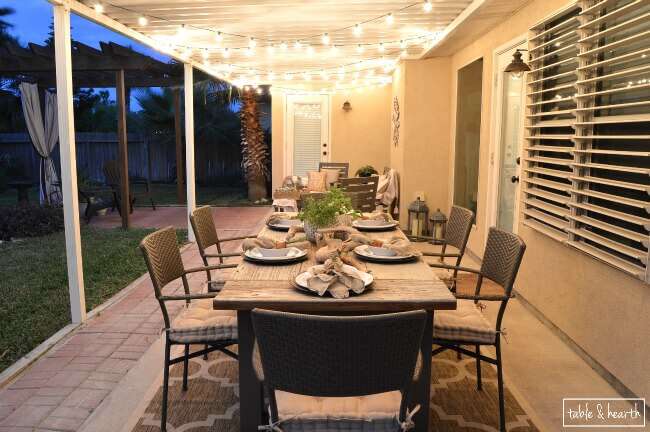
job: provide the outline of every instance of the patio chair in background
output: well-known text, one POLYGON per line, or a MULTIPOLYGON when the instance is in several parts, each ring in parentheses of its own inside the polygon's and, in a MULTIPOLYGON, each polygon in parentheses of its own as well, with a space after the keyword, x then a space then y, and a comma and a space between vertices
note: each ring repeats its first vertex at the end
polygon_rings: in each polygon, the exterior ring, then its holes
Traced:
POLYGON ((188 363, 191 358, 204 356, 213 351, 220 351, 236 360, 238 356, 226 348, 237 343, 237 319, 235 311, 213 311, 212 300, 217 293, 190 293, 187 277, 188 274, 211 269, 221 269, 223 265, 185 269, 181 257, 177 242, 176 232, 173 227, 167 227, 146 236, 140 244, 153 286, 164 320, 165 346, 161 426, 162 431, 166 430, 169 371, 170 366, 180 362, 184 362, 183 381, 183 391, 187 390, 188 363), (172 324, 165 303, 170 301, 184 301, 187 307, 172 324), (165 295, 162 290, 169 284, 178 279, 182 280, 184 295, 165 295), (172 345, 185 345, 184 355, 171 359, 170 351, 172 345), (190 353, 190 345, 205 345, 204 349, 190 353))
POLYGON ((339 170, 339 178, 344 178, 348 177, 349 173, 349 163, 343 162, 319 162, 319 171, 328 170, 339 170))
MULTIPOLYGON (((109 160, 104 165, 103 169, 107 185, 112 188, 114 200, 113 209, 117 208, 120 212, 121 194, 121 183, 120 168, 118 162, 114 160, 109 160)), ((132 187, 130 191, 130 207, 129 211, 133 212, 134 205, 137 199, 147 199, 150 203, 153 210, 157 210, 150 192, 150 183, 147 179, 141 178, 129 178, 129 184, 132 186, 144 186, 144 191, 135 191, 132 187)))
POLYGON ((339 186, 341 190, 350 194, 355 209, 362 212, 373 212, 376 208, 376 199, 379 176, 371 176, 369 177, 360 177, 344 178, 339 180, 339 186))
POLYGON ((263 381, 269 399, 270 425, 266 427, 287 432, 310 430, 358 430, 369 431, 399 430, 401 426, 410 423, 409 414, 410 394, 426 317, 425 311, 418 311, 370 316, 318 316, 259 310, 253 310, 252 315, 253 326, 258 343, 261 365, 256 364, 257 373, 263 381))
MULTIPOLYGON (((449 281, 451 291, 455 293, 457 285, 458 270, 464 255, 467 244, 471 231, 475 216, 472 211, 462 207, 453 205, 451 209, 444 240, 441 252, 437 253, 429 252, 423 252, 424 256, 438 257, 443 264, 445 258, 456 258, 456 262, 453 269, 453 275, 451 279, 445 275, 440 277, 446 281, 449 281), (458 252, 447 252, 448 245, 454 247, 458 252)), ((435 263, 429 265, 436 267, 435 263)))
MULTIPOLYGON (((230 253, 222 253, 221 243, 257 237, 255 236, 247 236, 233 237, 222 239, 219 238, 214 222, 210 206, 201 206, 190 213, 190 222, 195 235, 200 254, 205 266, 209 265, 208 258, 218 258, 222 268, 235 268, 238 264, 224 264, 224 258, 231 257, 240 257, 241 253, 236 252, 230 253), (212 246, 216 247, 217 253, 211 253, 206 250, 212 246)), ((210 270, 206 270, 207 278, 209 282, 209 291, 219 291, 223 284, 223 280, 213 283, 210 270)))
POLYGON ((444 311, 437 311, 434 317, 433 344, 440 347, 433 349, 432 354, 436 355, 448 349, 476 358, 477 389, 482 390, 481 373, 481 360, 497 366, 497 382, 499 399, 500 431, 505 432, 505 410, 503 384, 502 361, 500 343, 502 321, 508 301, 512 295, 512 290, 526 247, 525 243, 515 234, 492 227, 489 231, 481 267, 479 270, 441 264, 434 267, 457 269, 477 274, 477 282, 474 295, 456 293, 458 301, 456 310, 444 311), (495 326, 490 324, 480 310, 478 301, 499 301, 500 305, 495 326), (483 279, 494 281, 501 288, 497 292, 481 293, 483 279), (480 346, 495 346, 496 358, 487 357, 480 352, 480 346), (462 347, 464 345, 475 346, 475 352, 462 347))

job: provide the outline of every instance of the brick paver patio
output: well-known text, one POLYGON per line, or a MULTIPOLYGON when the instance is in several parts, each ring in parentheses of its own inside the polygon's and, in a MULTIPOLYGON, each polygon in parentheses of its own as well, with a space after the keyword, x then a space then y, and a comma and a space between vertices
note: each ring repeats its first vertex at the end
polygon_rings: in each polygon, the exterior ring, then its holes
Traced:
MULTIPOLYGON (((0 391, 0 432, 11 431, 76 431, 160 336, 163 322, 158 303, 153 296, 153 291, 148 275, 133 282, 125 296, 75 330, 0 391)), ((214 208, 215 223, 222 237, 227 237, 255 233, 260 227, 263 219, 270 212, 269 208, 233 208, 214 208)), ((185 207, 167 207, 153 211, 149 209, 136 209, 133 215, 133 226, 160 227, 170 225, 185 228, 185 207)), ((203 265, 194 244, 183 251, 183 258, 187 268, 203 265)), ((119 225, 119 219, 113 215, 94 219, 93 226, 110 227, 119 225)), ((191 289, 195 292, 201 290, 205 277, 205 273, 195 273, 189 277, 191 289)), ((183 306, 179 301, 168 306, 173 317, 183 306)), ((232 242, 226 245, 226 251, 237 251, 241 242, 232 242)), ((169 287, 169 293, 183 290, 179 281, 169 287)))

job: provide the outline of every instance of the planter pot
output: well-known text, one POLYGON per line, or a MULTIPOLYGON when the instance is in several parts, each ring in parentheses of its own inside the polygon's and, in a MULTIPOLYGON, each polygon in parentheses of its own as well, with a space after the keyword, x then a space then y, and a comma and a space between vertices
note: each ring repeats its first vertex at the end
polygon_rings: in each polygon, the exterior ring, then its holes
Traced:
POLYGON ((306 221, 304 221, 304 230, 307 240, 314 244, 318 243, 317 242, 317 236, 316 238, 317 230, 321 227, 318 227, 306 221))

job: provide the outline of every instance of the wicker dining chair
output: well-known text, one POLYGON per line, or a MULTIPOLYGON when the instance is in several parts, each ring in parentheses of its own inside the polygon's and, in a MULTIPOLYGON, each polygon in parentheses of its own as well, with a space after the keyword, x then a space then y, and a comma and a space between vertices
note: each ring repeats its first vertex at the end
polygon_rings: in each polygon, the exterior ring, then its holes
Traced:
MULTIPOLYGON (((239 252, 227 253, 223 253, 221 244, 227 242, 241 240, 248 238, 253 238, 256 236, 243 236, 220 239, 215 226, 210 206, 201 206, 190 213, 190 221, 196 240, 199 251, 205 266, 209 265, 208 258, 218 258, 222 268, 234 268, 238 265, 234 263, 228 264, 224 264, 224 258, 241 256, 239 252), (217 253, 206 252, 212 245, 216 247, 217 253)), ((214 285, 210 269, 206 270, 207 278, 209 282, 209 289, 212 291, 218 291, 220 287, 214 285)), ((219 281, 217 285, 223 285, 219 281)))
POLYGON ((257 338, 261 368, 256 364, 256 370, 265 387, 269 402, 269 425, 259 427, 272 431, 280 429, 285 432, 311 430, 374 431, 397 430, 411 421, 407 408, 411 402, 410 393, 427 313, 421 311, 365 316, 319 316, 260 310, 251 312, 254 331, 257 338))
POLYGON ((343 178, 339 180, 338 187, 349 195, 352 199, 355 210, 366 212, 373 212, 376 207, 376 200, 379 177, 377 176, 372 176, 368 177, 361 177, 343 178))
POLYGON ((156 298, 159 303, 164 320, 165 346, 161 430, 166 431, 169 376, 169 366, 180 362, 184 362, 183 379, 183 390, 187 390, 188 366, 189 359, 200 356, 204 356, 213 351, 220 351, 236 360, 238 356, 227 348, 237 343, 237 318, 234 311, 214 311, 211 303, 216 293, 190 293, 187 274, 213 269, 221 269, 223 265, 185 269, 181 257, 177 242, 176 232, 173 227, 167 227, 146 236, 140 244, 153 286, 156 298), (171 301, 185 301, 186 307, 172 323, 165 303, 171 301), (172 282, 181 279, 184 291, 184 295, 165 295, 162 290, 172 282), (171 358, 170 352, 173 345, 183 345, 185 349, 182 356, 171 358), (203 345, 204 349, 190 353, 190 345, 203 345))
MULTIPOLYGON (((453 274, 451 278, 443 277, 450 285, 450 290, 455 293, 457 288, 458 268, 461 264, 474 221, 475 216, 472 211, 462 207, 454 205, 451 209, 444 241, 441 252, 437 253, 431 252, 424 252, 423 256, 438 257, 440 261, 444 263, 444 258, 456 258, 456 262, 453 270, 453 274), (458 252, 448 252, 448 246, 455 248, 458 252)), ((435 264, 429 264, 435 267, 435 264)))
POLYGON ((482 390, 481 371, 481 360, 496 365, 499 402, 500 431, 505 432, 505 411, 500 340, 502 332, 502 321, 508 301, 512 295, 512 290, 526 247, 522 239, 515 234, 492 227, 489 231, 481 267, 479 270, 440 264, 439 267, 456 268, 460 270, 477 274, 477 281, 474 294, 455 294, 458 299, 456 311, 438 311, 434 316, 433 344, 440 346, 431 351, 434 356, 449 349, 476 359, 477 389, 482 390), (500 305, 495 326, 491 325, 480 310, 479 301, 499 301, 500 305), (501 289, 487 294, 480 292, 485 278, 499 285, 501 289), (481 346, 495 346, 496 358, 488 357, 480 353, 481 346), (467 345, 474 346, 474 352, 462 347, 467 345))
POLYGON ((339 178, 344 178, 348 177, 349 173, 349 163, 345 162, 319 162, 319 172, 328 169, 335 170, 339 170, 339 178))

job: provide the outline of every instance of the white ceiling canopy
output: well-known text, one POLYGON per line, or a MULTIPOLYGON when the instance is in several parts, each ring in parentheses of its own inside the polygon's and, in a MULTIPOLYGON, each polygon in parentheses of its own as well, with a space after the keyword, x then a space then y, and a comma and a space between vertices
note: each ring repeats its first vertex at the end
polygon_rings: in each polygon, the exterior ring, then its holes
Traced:
POLYGON ((269 84, 287 86, 306 85, 333 88, 347 88, 390 83, 390 72, 400 57, 419 58, 437 42, 444 31, 471 4, 473 0, 336 0, 316 1, 294 0, 84 0, 85 4, 112 19, 155 40, 161 51, 172 50, 207 66, 220 76, 237 84, 269 84))

